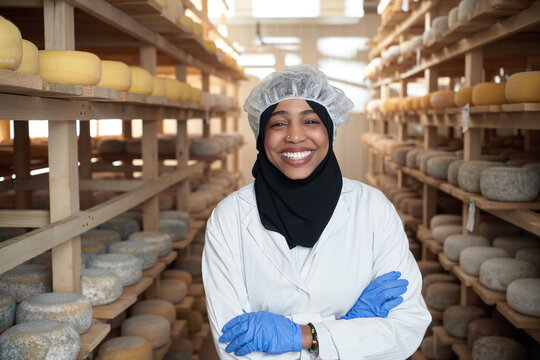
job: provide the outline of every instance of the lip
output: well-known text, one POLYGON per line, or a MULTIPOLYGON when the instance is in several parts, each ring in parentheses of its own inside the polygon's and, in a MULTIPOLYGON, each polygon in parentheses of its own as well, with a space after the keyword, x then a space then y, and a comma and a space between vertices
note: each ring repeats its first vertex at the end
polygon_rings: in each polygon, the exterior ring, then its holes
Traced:
POLYGON ((296 149, 285 149, 280 152, 280 157, 283 161, 285 163, 288 165, 296 167, 300 167, 308 163, 313 157, 315 153, 315 150, 309 149, 304 149, 302 150, 298 148, 294 148, 296 149), (299 159, 297 160, 288 158, 282 155, 283 152, 303 152, 306 151, 311 151, 311 154, 306 157, 307 158, 299 159))

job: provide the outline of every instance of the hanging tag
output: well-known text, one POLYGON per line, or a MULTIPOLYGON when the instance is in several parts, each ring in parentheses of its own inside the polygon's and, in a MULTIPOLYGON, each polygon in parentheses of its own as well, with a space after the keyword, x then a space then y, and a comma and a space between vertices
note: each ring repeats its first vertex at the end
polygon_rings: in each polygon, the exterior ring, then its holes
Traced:
POLYGON ((475 200, 469 198, 468 203, 468 213, 466 229, 471 232, 473 232, 474 228, 475 216, 475 200))
POLYGON ((469 130, 470 114, 470 105, 468 104, 461 109, 462 121, 462 132, 464 133, 468 131, 469 130))
POLYGON ((416 66, 419 66, 420 64, 421 56, 420 49, 417 49, 416 52, 416 66))
POLYGON ((409 0, 402 0, 402 11, 407 12, 409 11, 409 0))

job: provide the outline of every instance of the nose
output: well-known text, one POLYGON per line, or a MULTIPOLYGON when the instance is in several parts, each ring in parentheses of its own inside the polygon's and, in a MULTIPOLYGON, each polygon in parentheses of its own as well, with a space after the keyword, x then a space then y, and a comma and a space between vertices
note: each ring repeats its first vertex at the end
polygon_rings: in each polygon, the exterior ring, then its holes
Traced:
POLYGON ((305 138, 306 135, 303 127, 293 123, 288 126, 287 131, 286 141, 292 143, 297 143, 302 142, 305 138))

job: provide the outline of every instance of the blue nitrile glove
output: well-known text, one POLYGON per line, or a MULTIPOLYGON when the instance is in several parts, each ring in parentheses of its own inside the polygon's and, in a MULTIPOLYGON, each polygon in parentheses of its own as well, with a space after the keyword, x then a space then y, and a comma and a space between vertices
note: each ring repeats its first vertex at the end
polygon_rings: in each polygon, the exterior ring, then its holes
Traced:
POLYGON ((262 352, 275 355, 288 352, 298 352, 302 350, 302 335, 300 326, 285 317, 285 316, 262 311, 264 312, 257 312, 245 313, 236 317, 231 320, 223 327, 222 332, 223 333, 219 339, 220 343, 230 343, 226 348, 227 353, 233 352, 237 356, 244 356, 251 352, 262 352))
POLYGON ((397 271, 393 271, 378 277, 366 287, 355 304, 342 319, 350 319, 372 317, 380 317, 384 318, 388 316, 389 311, 403 302, 401 295, 407 291, 408 281, 404 279, 398 279, 402 274, 397 271))

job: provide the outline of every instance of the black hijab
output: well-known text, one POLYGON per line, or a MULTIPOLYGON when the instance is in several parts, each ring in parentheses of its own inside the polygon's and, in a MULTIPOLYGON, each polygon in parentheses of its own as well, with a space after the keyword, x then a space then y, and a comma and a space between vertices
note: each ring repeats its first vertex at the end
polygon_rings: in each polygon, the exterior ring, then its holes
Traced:
POLYGON ((342 187, 342 175, 332 147, 333 139, 333 123, 325 107, 313 101, 306 101, 309 105, 321 119, 327 130, 329 141, 329 147, 327 155, 312 173, 306 179, 294 180, 290 179, 271 163, 267 157, 264 146, 265 127, 278 104, 270 106, 261 114, 257 142, 258 157, 252 169, 252 173, 255 178, 255 191, 258 211, 262 224, 266 229, 280 233, 284 236, 290 249, 298 246, 313 247, 316 243, 331 217, 339 199, 342 187))

